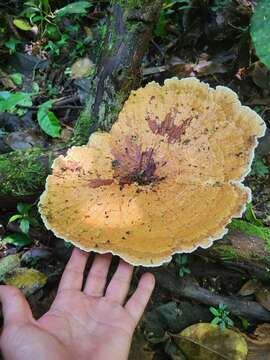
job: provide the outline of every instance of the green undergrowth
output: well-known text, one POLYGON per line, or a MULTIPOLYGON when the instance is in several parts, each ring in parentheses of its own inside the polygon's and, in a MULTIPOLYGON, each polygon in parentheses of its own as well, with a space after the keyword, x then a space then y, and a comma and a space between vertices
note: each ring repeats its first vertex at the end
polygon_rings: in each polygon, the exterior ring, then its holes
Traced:
POLYGON ((238 220, 233 220, 231 224, 230 225, 230 229, 242 231, 243 232, 250 236, 256 236, 265 241, 265 249, 270 252, 270 228, 263 226, 259 226, 248 222, 244 220, 240 220, 236 219, 238 220))
POLYGON ((251 203, 247 204, 247 209, 243 218, 244 219, 233 219, 229 227, 234 230, 238 230, 243 232, 250 236, 256 236, 263 240, 265 243, 265 249, 270 252, 270 228, 265 226, 262 221, 256 217, 253 207, 251 203))

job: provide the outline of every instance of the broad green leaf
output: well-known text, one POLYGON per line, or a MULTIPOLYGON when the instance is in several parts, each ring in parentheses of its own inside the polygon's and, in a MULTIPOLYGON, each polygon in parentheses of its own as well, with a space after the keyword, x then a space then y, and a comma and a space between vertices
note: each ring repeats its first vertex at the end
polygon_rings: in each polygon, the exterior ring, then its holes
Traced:
POLYGON ((25 234, 17 233, 12 234, 8 235, 3 238, 2 242, 6 244, 12 244, 18 246, 23 246, 28 245, 32 243, 32 240, 25 234))
POLYGON ((24 234, 28 234, 29 230, 29 220, 24 218, 20 221, 20 228, 21 230, 24 234))
POLYGON ((29 23, 24 20, 20 19, 14 19, 13 22, 14 25, 21 30, 26 31, 28 31, 32 29, 32 27, 29 23))
POLYGON ((10 51, 10 53, 14 53, 16 51, 16 47, 17 45, 22 43, 22 41, 17 39, 11 38, 7 41, 6 40, 4 44, 10 51))
POLYGON ((270 30, 269 32, 270 26, 270 11, 269 0, 260 0, 257 5, 251 22, 251 34, 254 45, 258 56, 263 63, 270 69, 270 30))
POLYGON ((21 85, 22 83, 22 79, 23 77, 21 73, 13 73, 15 74, 10 74, 10 76, 9 76, 16 86, 17 85, 21 85))
POLYGON ((21 92, 17 92, 15 93, 10 95, 6 100, 1 100, 0 98, 0 112, 9 111, 13 111, 17 106, 24 107, 31 107, 32 105, 31 95, 27 93, 21 92))
POLYGON ((92 5, 90 1, 78 1, 67 5, 64 7, 60 9, 55 11, 55 15, 60 17, 72 14, 76 14, 85 15, 86 13, 86 9, 90 7, 92 5))
POLYGON ((38 120, 38 122, 42 130, 47 134, 53 137, 57 137, 60 136, 61 132, 61 127, 60 123, 58 119, 54 114, 53 112, 49 111, 49 110, 52 106, 53 102, 50 100, 41 105, 39 108, 37 116, 38 120))
POLYGON ((33 204, 23 203, 19 202, 17 205, 17 209, 21 214, 25 214, 29 212, 28 211, 33 207, 33 204))
POLYGON ((21 219, 23 216, 20 214, 16 214, 12 216, 11 217, 9 220, 9 222, 13 222, 17 220, 17 219, 21 219))
POLYGON ((1 91, 0 94, 0 101, 5 100, 7 100, 12 94, 8 91, 1 91))

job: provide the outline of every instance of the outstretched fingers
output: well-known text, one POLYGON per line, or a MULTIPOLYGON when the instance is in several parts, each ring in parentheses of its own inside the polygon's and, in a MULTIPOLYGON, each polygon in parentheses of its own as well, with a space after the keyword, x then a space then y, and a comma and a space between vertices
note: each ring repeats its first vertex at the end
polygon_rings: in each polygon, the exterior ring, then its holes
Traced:
POLYGON ((102 297, 104 292, 104 290, 106 283, 108 272, 110 265, 112 257, 112 255, 110 254, 105 254, 103 255, 96 255, 88 275, 85 285, 84 289, 84 293, 91 296, 98 297, 102 297))
POLYGON ((0 300, 2 305, 2 309, 4 318, 4 322, 5 326, 7 325, 14 324, 18 325, 22 324, 27 323, 34 320, 32 314, 29 304, 20 290, 14 287, 5 285, 0 285, 0 300))
POLYGON ((136 289, 134 293, 131 297, 127 302, 125 306, 125 308, 134 320, 136 324, 138 323, 144 311, 152 293, 155 285, 155 279, 152 273, 146 273, 144 274, 143 274, 136 289))
POLYGON ((88 256, 89 254, 75 247, 70 258, 62 275, 59 286, 58 291, 58 293, 64 290, 81 290, 82 287, 84 270, 87 262, 88 256))
POLYGON ((133 271, 133 266, 129 265, 129 264, 122 260, 120 260, 119 263, 118 267, 111 280, 107 288, 105 296, 111 301, 123 304, 126 298, 129 289, 133 271))

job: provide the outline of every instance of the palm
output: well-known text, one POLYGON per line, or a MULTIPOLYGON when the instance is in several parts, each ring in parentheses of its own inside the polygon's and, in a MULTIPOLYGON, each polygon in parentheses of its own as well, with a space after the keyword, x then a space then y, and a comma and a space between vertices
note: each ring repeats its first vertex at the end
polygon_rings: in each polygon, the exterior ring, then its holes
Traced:
POLYGON ((85 295, 81 292, 75 292, 67 290, 60 294, 59 298, 55 304, 54 310, 50 311, 39 320, 41 327, 59 337, 60 341, 66 344, 70 350, 78 348, 82 358, 87 359, 92 352, 96 356, 97 347, 101 350, 108 346, 111 349, 119 343, 119 338, 124 338, 127 340, 128 350, 135 323, 135 322, 124 308, 120 304, 114 303, 104 297, 102 298, 97 298, 85 295), (64 328, 66 331, 59 334, 57 329, 64 328), (92 341, 88 341, 91 337, 92 341))
MULTIPOLYGON (((1 341, 2 349, 13 359, 18 359, 13 355, 14 349, 13 342, 16 337, 16 348, 19 349, 18 338, 22 339, 22 343, 31 341, 31 355, 35 349, 33 342, 36 338, 37 349, 40 353, 40 348, 49 347, 50 355, 43 358, 60 359, 127 359, 130 344, 135 327, 140 318, 152 291, 154 282, 152 276, 146 275, 142 278, 136 291, 127 303, 123 306, 129 287, 132 274, 132 267, 122 261, 103 295, 111 256, 103 255, 98 255, 95 260, 88 276, 83 291, 81 291, 83 276, 83 271, 87 258, 86 254, 75 250, 67 266, 60 283, 58 293, 49 311, 38 320, 33 319, 29 308, 24 304, 24 311, 23 323, 19 328, 21 332, 19 337, 14 335, 18 331, 18 315, 15 323, 5 326, 6 330, 2 336, 1 341)), ((20 353, 20 359, 29 358, 29 353, 24 357, 20 353)), ((3 307, 5 308, 5 300, 2 296, 3 307)))

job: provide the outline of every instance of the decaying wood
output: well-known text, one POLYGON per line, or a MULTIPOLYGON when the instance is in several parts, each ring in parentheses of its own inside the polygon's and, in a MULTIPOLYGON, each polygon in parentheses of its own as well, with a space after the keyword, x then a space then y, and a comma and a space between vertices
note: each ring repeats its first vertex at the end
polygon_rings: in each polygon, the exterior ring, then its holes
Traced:
POLYGON ((266 249, 267 245, 265 241, 257 236, 253 236, 237 230, 230 230, 228 234, 221 240, 216 241, 213 246, 205 250, 198 250, 194 253, 219 262, 224 266, 237 271, 242 271, 247 274, 250 278, 254 277, 264 282, 269 282, 270 278, 270 258, 269 253, 266 249))
POLYGON ((160 286, 174 295, 172 296, 184 297, 184 298, 202 303, 206 305, 217 306, 222 303, 222 304, 226 305, 232 314, 246 318, 255 321, 270 322, 270 312, 254 301, 240 300, 237 298, 232 298, 225 296, 218 295, 193 283, 189 278, 178 278, 165 268, 156 269, 150 270, 155 276, 158 286, 160 286))
MULTIPOLYGON (((152 31, 158 17, 161 0, 135 0, 133 1, 114 1, 111 15, 108 21, 105 38, 100 40, 100 55, 97 62, 96 71, 92 78, 88 96, 88 100, 85 109, 77 121, 74 131, 74 137, 69 145, 80 145, 86 143, 91 133, 99 128, 108 130, 117 118, 118 114, 131 90, 138 86, 140 82, 140 68, 143 56, 148 46, 152 31)), ((45 180, 50 171, 50 166, 56 154, 53 150, 32 149, 25 151, 15 151, 9 154, 0 154, 0 207, 31 197, 37 196, 44 188, 45 180)), ((56 151, 66 152, 67 147, 56 151)))

